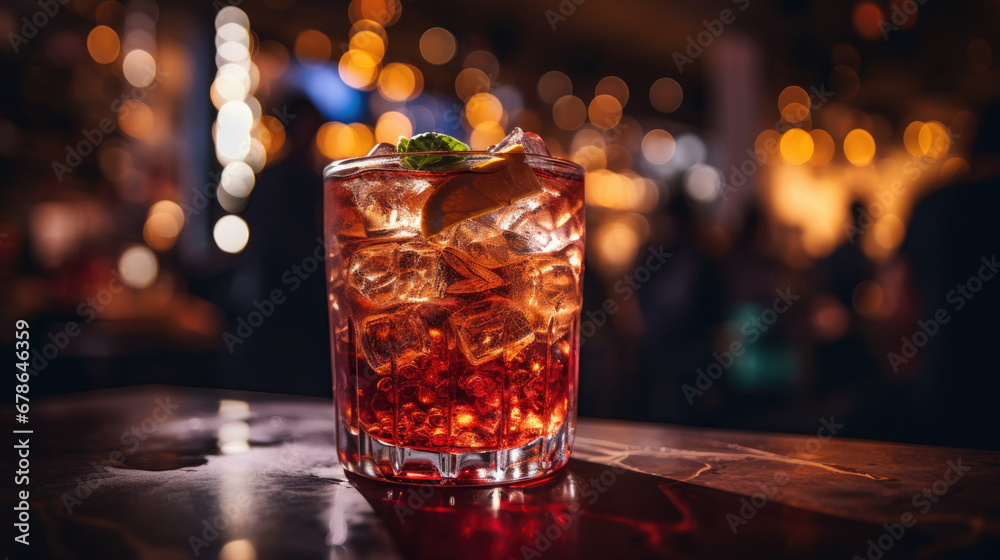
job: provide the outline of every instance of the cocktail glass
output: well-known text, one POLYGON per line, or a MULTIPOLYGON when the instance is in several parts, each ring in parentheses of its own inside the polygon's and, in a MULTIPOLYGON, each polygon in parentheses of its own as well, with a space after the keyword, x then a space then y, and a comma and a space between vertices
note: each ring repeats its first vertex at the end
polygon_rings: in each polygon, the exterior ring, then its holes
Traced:
POLYGON ((490 484, 521 481, 546 475, 567 463, 573 438, 577 404, 578 349, 585 232, 582 167, 548 155, 537 136, 517 130, 491 152, 430 152, 397 154, 386 144, 371 155, 332 163, 325 171, 325 229, 338 454, 346 470, 373 478, 425 484, 490 484))

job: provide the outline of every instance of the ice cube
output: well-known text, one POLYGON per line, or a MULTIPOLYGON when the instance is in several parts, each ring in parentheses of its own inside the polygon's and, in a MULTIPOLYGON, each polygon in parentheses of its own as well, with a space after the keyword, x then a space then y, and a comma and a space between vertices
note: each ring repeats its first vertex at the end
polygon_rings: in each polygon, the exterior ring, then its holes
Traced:
POLYGON ((418 243, 408 243, 399 247, 395 254, 395 263, 398 274, 398 280, 395 284, 394 297, 398 302, 421 302, 443 296, 445 287, 441 273, 441 265, 438 252, 434 248, 418 243))
POLYGON ((439 254, 433 247, 418 243, 398 244, 393 242, 360 248, 351 256, 348 266, 349 285, 378 307, 386 307, 397 304, 421 302, 444 295, 444 285, 440 270, 439 254))
POLYGON ((458 224, 452 229, 451 245, 468 254, 478 263, 489 268, 496 268, 506 266, 523 258, 512 250, 505 239, 503 231, 490 225, 487 221, 478 219, 464 221, 458 224))
POLYGON ((522 145, 525 153, 537 155, 550 156, 550 153, 547 148, 544 141, 536 134, 531 132, 524 132, 520 127, 515 127, 509 134, 498 143, 487 148, 488 152, 499 152, 518 144, 522 145))
POLYGON ((361 340, 363 352, 369 365, 377 372, 384 373, 394 364, 396 368, 408 365, 429 350, 430 342, 427 326, 419 315, 411 310, 396 313, 375 315, 364 320, 361 329, 362 335, 361 340))
POLYGON ((559 251, 582 237, 583 229, 579 207, 573 208, 567 197, 546 191, 518 201, 508 207, 494 213, 493 226, 502 229, 509 245, 515 253, 521 254, 532 253, 550 253, 559 251))
POLYGON ((399 245, 392 243, 365 247, 358 250, 351 256, 348 265, 348 279, 349 285, 358 291, 367 299, 381 307, 389 305, 393 296, 394 280, 394 254, 399 245))
POLYGON ((510 300, 498 297, 483 300, 472 304, 454 313, 448 320, 455 332, 462 351, 468 361, 473 365, 478 365, 502 355, 509 360, 534 340, 535 335, 527 318, 510 300))
POLYGON ((539 256, 523 263, 525 281, 519 285, 520 306, 524 311, 536 333, 545 334, 554 340, 561 337, 569 331, 579 313, 581 302, 578 277, 574 268, 566 259, 562 259, 539 256))
POLYGON ((420 194, 430 186, 426 180, 387 171, 375 170, 358 175, 345 186, 353 193, 354 203, 357 207, 366 232, 369 237, 397 237, 405 235, 420 235, 420 218, 423 198, 420 194))

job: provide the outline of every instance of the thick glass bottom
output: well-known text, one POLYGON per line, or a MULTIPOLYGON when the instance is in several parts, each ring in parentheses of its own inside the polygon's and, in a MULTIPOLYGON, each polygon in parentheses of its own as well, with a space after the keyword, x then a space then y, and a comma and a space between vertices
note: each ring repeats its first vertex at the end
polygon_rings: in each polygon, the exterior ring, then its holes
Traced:
POLYGON ((459 453, 405 448, 384 443, 370 436, 361 429, 355 435, 340 422, 338 447, 341 461, 347 471, 375 479, 404 483, 434 485, 486 485, 522 482, 551 474, 567 462, 573 438, 572 422, 566 420, 557 431, 547 437, 539 438, 520 447, 508 449, 459 453))

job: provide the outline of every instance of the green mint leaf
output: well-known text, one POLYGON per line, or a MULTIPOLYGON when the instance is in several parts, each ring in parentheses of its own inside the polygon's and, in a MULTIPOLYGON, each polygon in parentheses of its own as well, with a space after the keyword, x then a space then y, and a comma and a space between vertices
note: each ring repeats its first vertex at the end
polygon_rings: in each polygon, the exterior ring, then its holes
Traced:
MULTIPOLYGON (((469 146, 462 142, 450 136, 434 132, 428 132, 419 134, 411 138, 400 137, 397 144, 397 149, 400 154, 417 152, 438 151, 464 152, 469 150, 469 146)), ((403 165, 409 169, 416 170, 449 169, 456 167, 465 161, 465 156, 453 156, 435 155, 433 156, 404 156, 401 161, 403 165)))

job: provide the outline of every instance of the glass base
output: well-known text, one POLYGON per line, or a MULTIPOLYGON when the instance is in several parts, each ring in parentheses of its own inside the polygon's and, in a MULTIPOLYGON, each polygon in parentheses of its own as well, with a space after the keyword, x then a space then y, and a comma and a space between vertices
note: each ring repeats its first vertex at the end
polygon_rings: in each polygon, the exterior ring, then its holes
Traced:
POLYGON ((375 479, 403 483, 433 485, 488 485, 521 482, 545 476, 552 473, 567 463, 573 437, 572 422, 565 421, 559 430, 547 437, 537 439, 523 446, 509 449, 460 453, 440 452, 407 448, 386 444, 370 436, 362 428, 356 435, 341 427, 338 445, 341 461, 347 471, 375 479))

